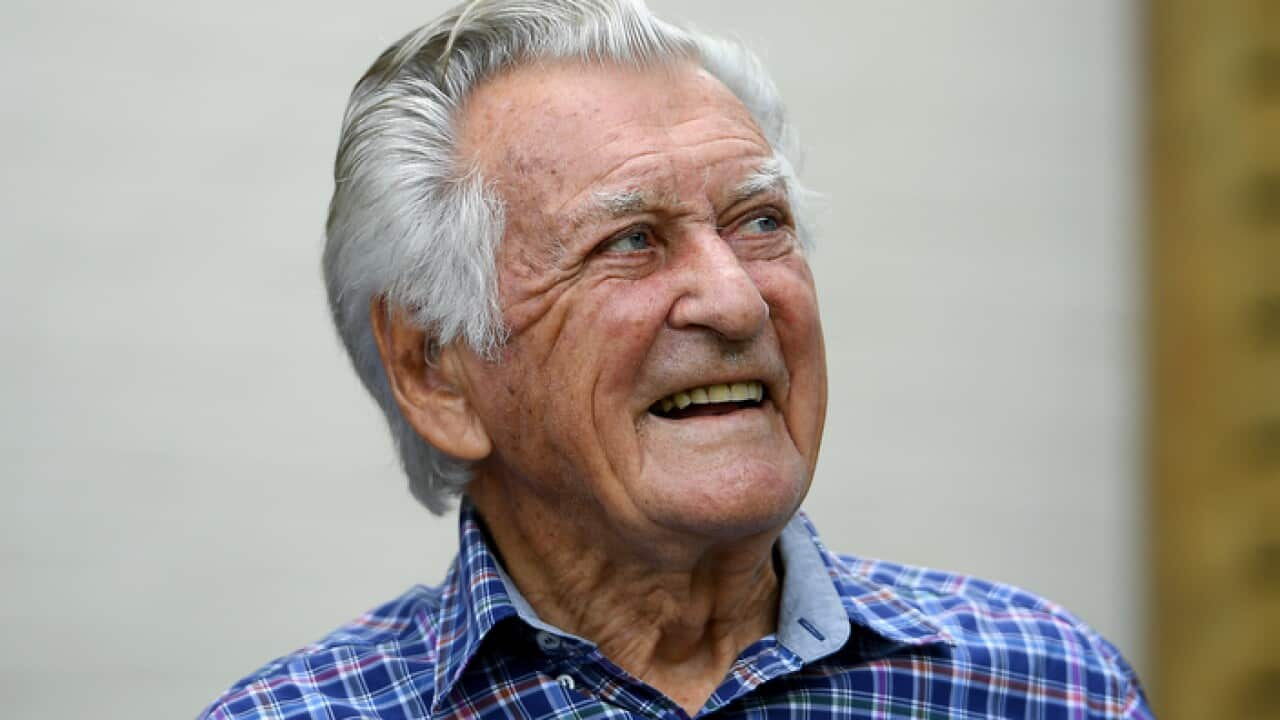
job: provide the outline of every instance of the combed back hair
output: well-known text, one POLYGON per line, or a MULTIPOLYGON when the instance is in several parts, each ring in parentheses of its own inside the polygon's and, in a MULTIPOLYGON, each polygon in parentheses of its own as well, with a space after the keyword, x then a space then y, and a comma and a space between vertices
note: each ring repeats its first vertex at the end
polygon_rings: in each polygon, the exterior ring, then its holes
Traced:
POLYGON ((335 187, 329 210, 323 268, 332 317, 360 378, 385 413, 414 496, 435 513, 442 513, 470 479, 469 466, 427 444, 404 419, 391 392, 375 342, 369 316, 372 300, 383 298, 388 309, 399 308, 439 346, 462 340, 480 355, 494 361, 507 336, 499 306, 495 256, 504 228, 504 205, 472 161, 458 155, 457 116, 469 93, 486 78, 518 64, 555 59, 645 67, 696 62, 726 85, 750 111, 773 148, 794 205, 802 192, 790 167, 796 149, 776 89, 755 56, 742 45, 673 26, 655 17, 640 0, 476 0, 458 5, 434 21, 410 33, 382 53, 353 89, 344 118, 335 166, 335 187))

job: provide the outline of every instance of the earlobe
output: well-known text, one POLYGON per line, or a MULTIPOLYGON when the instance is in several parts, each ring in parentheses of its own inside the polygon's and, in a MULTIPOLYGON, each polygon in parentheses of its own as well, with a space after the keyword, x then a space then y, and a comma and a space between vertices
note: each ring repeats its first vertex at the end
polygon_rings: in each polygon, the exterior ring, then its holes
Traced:
POLYGON ((390 388, 404 418, 424 440, 449 455, 463 460, 478 461, 489 455, 492 447, 488 433, 468 397, 457 342, 442 348, 429 341, 428 334, 414 323, 402 309, 389 306, 383 297, 371 300, 370 311, 371 326, 390 388))

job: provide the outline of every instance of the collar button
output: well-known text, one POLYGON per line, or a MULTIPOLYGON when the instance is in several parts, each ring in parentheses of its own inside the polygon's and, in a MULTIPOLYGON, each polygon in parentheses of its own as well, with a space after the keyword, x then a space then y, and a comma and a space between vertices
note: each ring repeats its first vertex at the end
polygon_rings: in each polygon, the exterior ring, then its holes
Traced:
POLYGON ((562 640, 557 636, 551 633, 544 631, 538 631, 535 636, 535 640, 542 651, 548 653, 556 653, 561 651, 563 644, 562 640))

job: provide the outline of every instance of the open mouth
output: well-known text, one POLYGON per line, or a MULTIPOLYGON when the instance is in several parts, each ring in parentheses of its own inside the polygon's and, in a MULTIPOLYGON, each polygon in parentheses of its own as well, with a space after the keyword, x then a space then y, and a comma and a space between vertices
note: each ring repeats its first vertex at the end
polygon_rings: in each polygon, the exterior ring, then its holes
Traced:
POLYGON ((687 389, 662 398, 650 407, 649 412, 667 419, 683 419, 693 417, 721 415, 745 408, 758 407, 765 399, 765 389, 763 383, 758 381, 748 381, 729 384, 716 384, 687 389))

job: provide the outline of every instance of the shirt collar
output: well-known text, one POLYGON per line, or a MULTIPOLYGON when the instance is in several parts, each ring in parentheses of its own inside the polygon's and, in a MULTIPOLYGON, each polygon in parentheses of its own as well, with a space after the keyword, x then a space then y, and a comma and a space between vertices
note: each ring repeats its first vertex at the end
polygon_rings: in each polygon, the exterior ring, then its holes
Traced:
MULTIPOLYGON (((806 664, 836 652, 849 641, 852 623, 894 644, 919 645, 954 641, 923 612, 910 595, 852 570, 848 564, 827 550, 802 510, 783 529, 777 547, 784 573, 777 632, 778 642, 793 652, 806 664)), ((542 621, 500 565, 489 544, 480 519, 470 501, 464 496, 459 509, 459 551, 443 585, 439 620, 436 630, 436 660, 433 708, 442 703, 491 630, 505 618, 517 617, 536 630, 552 633, 588 648, 595 645, 542 621)))
POLYGON ((954 645, 954 638, 929 617, 910 591, 878 581, 856 570, 861 564, 840 557, 827 549, 805 513, 801 510, 788 524, 778 540, 784 567, 783 597, 780 610, 778 636, 781 642, 809 662, 839 649, 849 637, 850 622, 895 645, 925 645, 943 642, 954 645), (839 645, 815 636, 828 634, 827 629, 841 638, 839 645), (805 628, 806 621, 813 625, 813 629, 805 628), (844 620, 842 627, 836 619, 844 620))
POLYGON ((464 495, 459 508, 459 550, 444 582, 435 641, 436 658, 432 715, 444 701, 490 631, 501 621, 518 614, 507 588, 515 588, 502 571, 496 557, 490 549, 482 525, 468 498, 464 495))

